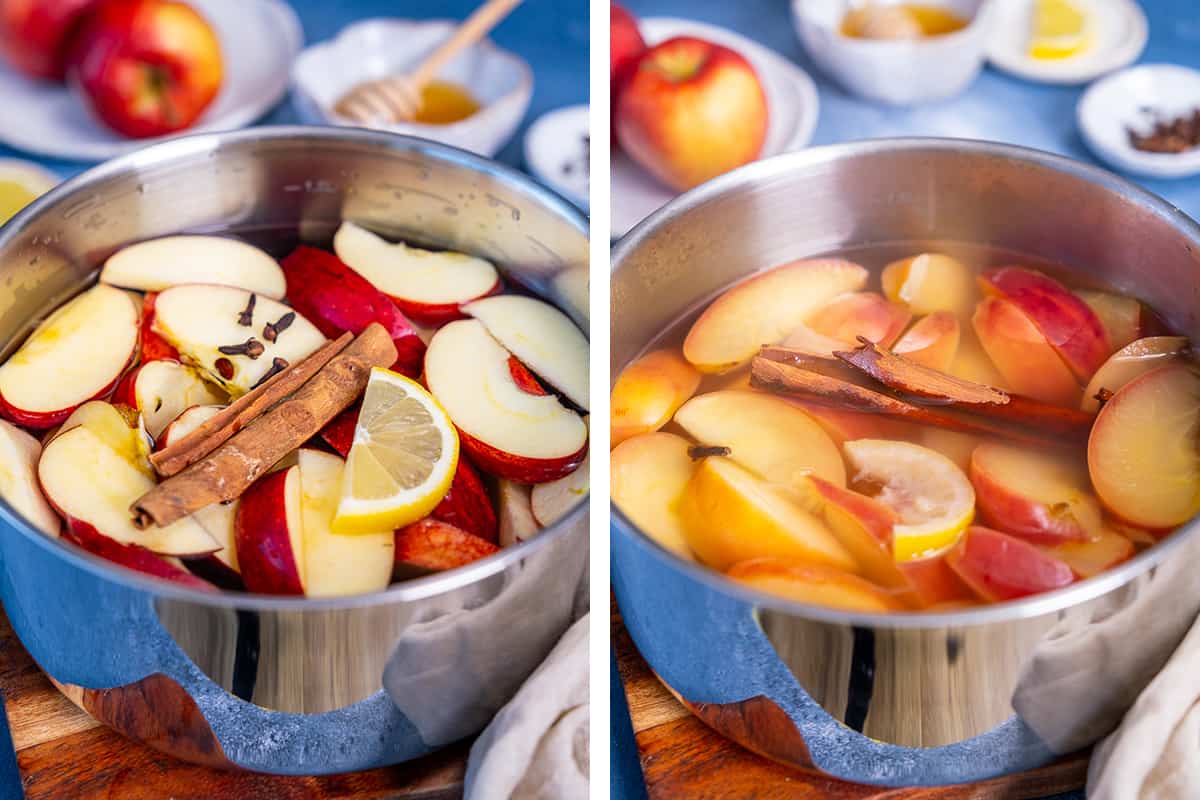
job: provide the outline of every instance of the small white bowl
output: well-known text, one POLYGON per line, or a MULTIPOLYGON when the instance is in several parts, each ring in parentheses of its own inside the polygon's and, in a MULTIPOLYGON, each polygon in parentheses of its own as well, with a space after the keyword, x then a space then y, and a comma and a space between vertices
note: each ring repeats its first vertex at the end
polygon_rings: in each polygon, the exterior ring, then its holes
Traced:
POLYGON ((586 212, 589 208, 590 180, 589 154, 590 108, 586 104, 562 108, 546 113, 531 125, 524 139, 524 154, 527 168, 542 182, 561 193, 586 212))
POLYGON ((1115 73, 1094 84, 1082 96, 1077 107, 1077 119, 1084 141, 1096 156, 1119 170, 1144 176, 1159 178, 1180 178, 1200 173, 1200 148, 1178 154, 1150 153, 1137 150, 1129 141, 1127 129, 1148 130, 1155 118, 1144 110, 1151 109, 1169 120, 1200 108, 1200 72, 1177 65, 1157 64, 1138 66, 1115 73))
MULTIPOLYGON (((305 121, 355 127, 362 124, 334 112, 334 106, 346 92, 366 81, 409 72, 452 33, 458 24, 447 20, 413 21, 394 19, 372 19, 350 25, 332 40, 305 49, 297 60, 292 71, 295 107, 305 121)), ((380 127, 385 130, 435 140, 487 156, 495 155, 511 138, 525 114, 533 92, 532 72, 524 60, 485 39, 457 56, 440 71, 439 78, 465 87, 481 105, 480 111, 461 121, 444 125, 401 123, 380 127)))
POLYGON ((991 0, 940 0, 939 4, 970 21, 967 27, 949 34, 910 40, 877 40, 848 37, 841 32, 841 25, 846 13, 860 3, 849 0, 792 0, 793 23, 806 50, 821 69, 850 92, 868 99, 899 106, 918 105, 947 99, 963 92, 978 74, 983 64, 991 16, 991 0))

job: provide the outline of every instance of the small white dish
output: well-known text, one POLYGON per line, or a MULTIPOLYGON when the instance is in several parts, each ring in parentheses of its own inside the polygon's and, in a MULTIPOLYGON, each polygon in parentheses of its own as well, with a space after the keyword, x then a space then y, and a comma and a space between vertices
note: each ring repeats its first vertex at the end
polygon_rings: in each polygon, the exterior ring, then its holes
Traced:
POLYGON ((1142 65, 1112 74, 1090 87, 1081 98, 1077 107, 1077 119, 1084 141, 1096 156, 1119 170, 1153 178, 1178 178, 1200 174, 1200 148, 1176 154, 1143 152, 1133 147, 1129 140, 1128 129, 1148 132, 1156 117, 1173 119, 1200 109, 1200 72, 1178 65, 1142 65))
MULTIPOLYGON (((396 19, 370 19, 350 25, 333 39, 305 49, 293 67, 294 100, 298 111, 305 122, 361 127, 361 123, 339 115, 333 109, 340 98, 362 82, 409 72, 453 32, 458 23, 447 20, 415 21, 396 19)), ((401 123, 380 127, 384 130, 435 140, 491 157, 511 139, 525 114, 532 96, 533 76, 527 62, 485 39, 459 54, 441 70, 438 77, 465 87, 482 106, 475 114, 456 123, 441 125, 401 123)))
POLYGON ((988 56, 991 64, 1000 70, 1030 81, 1063 85, 1077 85, 1087 83, 1107 73, 1127 66, 1137 60, 1145 48, 1149 37, 1149 25, 1144 11, 1135 0, 1077 0, 1087 13, 1093 26, 1093 39, 1089 48, 1076 56, 1057 60, 1035 59, 1028 55, 1034 0, 1002 0, 996 4, 993 34, 989 39, 988 56))
POLYGON ((527 168, 542 182, 564 195, 584 211, 589 210, 590 176, 589 156, 590 152, 589 105, 577 105, 557 109, 541 116, 529 129, 524 140, 524 155, 527 168))
MULTIPOLYGON (((221 44, 224 66, 224 81, 218 97, 194 126, 178 135, 233 129, 249 125, 270 110, 287 93, 289 65, 303 46, 303 31, 294 11, 283 0, 243 0, 234 4, 226 0, 188 0, 214 28, 221 44)), ((101 161, 171 137, 130 140, 102 126, 66 86, 32 81, 0 63, 0 95, 5 106, 0 116, 0 141, 24 151, 57 158, 85 161, 101 161)))
POLYGON ((792 0, 793 22, 798 36, 810 56, 823 71, 850 92, 870 100, 901 106, 908 106, 936 102, 960 94, 978 75, 982 67, 992 19, 990 0, 942 0, 938 3, 970 22, 964 29, 943 35, 905 40, 862 39, 846 36, 840 29, 847 12, 861 3, 850 0, 792 0))
MULTIPOLYGON (((811 141, 819 116, 819 101, 816 86, 806 72, 773 51, 726 29, 693 21, 671 18, 646 18, 639 21, 639 28, 646 43, 651 46, 677 36, 694 36, 723 45, 739 53, 749 61, 757 73, 766 95, 769 119, 767 134, 760 159, 803 148, 811 141)), ((621 237, 650 214, 679 194, 660 183, 618 150, 614 149, 611 161, 611 237, 621 237)))

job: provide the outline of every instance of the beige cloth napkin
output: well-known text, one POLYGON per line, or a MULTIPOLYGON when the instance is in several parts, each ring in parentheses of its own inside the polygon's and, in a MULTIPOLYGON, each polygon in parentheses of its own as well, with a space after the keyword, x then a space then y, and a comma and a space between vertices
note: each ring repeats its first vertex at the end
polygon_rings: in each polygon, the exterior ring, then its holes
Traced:
POLYGON ((471 749, 466 777, 465 800, 563 800, 588 797, 589 695, 588 631, 590 615, 585 615, 571 626, 544 662, 528 679, 510 703, 499 712, 471 749))

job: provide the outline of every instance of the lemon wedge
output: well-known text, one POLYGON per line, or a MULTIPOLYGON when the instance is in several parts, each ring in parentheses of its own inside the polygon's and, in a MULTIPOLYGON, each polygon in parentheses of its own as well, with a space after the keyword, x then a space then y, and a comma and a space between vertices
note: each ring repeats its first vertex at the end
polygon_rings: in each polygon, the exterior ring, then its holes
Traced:
POLYGON ((1033 15, 1033 31, 1029 46, 1029 54, 1033 59, 1054 60, 1068 58, 1078 54, 1090 45, 1091 33, 1087 15, 1082 8, 1069 0, 1036 0, 1033 15))
POLYGON ((955 543, 961 534, 973 521, 975 510, 975 492, 966 475, 952 460, 934 450, 910 443, 884 440, 861 439, 846 442, 844 448, 854 483, 878 489, 875 498, 896 512, 898 520, 893 530, 893 556, 899 563, 932 555, 955 543))
POLYGON ((32 201, 53 187, 56 182, 51 176, 32 164, 11 160, 0 160, 0 225, 4 224, 32 201))
POLYGON ((366 533, 401 527, 427 516, 447 493, 457 467, 459 446, 457 433, 447 414, 432 396, 415 381, 385 369, 374 367, 370 376, 342 481, 340 499, 331 527, 336 534, 366 533))

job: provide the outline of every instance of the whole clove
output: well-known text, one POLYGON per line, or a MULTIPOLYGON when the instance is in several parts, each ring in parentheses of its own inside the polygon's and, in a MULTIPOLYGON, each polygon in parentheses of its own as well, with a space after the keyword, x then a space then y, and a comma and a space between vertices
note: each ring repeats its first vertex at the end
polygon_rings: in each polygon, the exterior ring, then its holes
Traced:
POLYGON ((252 360, 259 358, 265 351, 265 346, 255 338, 251 337, 244 343, 219 347, 218 351, 225 355, 244 355, 248 357, 252 360))
POLYGON ((295 312, 287 312, 274 323, 268 323, 264 326, 263 333, 263 338, 269 342, 275 342, 279 333, 285 331, 293 322, 295 318, 295 312))
POLYGON ((272 363, 272 367, 250 388, 252 390, 257 388, 278 373, 288 368, 289 364, 287 360, 280 357, 275 357, 272 363))
POLYGON ((256 303, 256 295, 251 293, 248 300, 246 308, 238 315, 238 323, 240 326, 249 327, 253 325, 253 313, 256 303))

